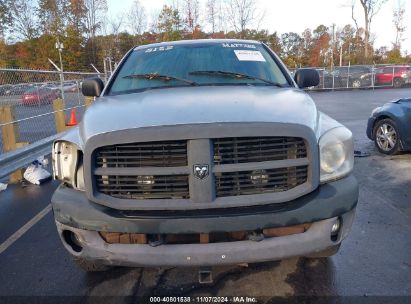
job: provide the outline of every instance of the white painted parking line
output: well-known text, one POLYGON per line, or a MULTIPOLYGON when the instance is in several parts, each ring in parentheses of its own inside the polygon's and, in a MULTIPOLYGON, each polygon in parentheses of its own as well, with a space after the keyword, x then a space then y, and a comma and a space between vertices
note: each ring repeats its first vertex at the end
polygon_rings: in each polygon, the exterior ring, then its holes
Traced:
POLYGON ((51 204, 48 205, 34 217, 18 230, 5 241, 1 244, 0 245, 0 254, 2 253, 16 241, 22 236, 32 227, 46 215, 51 211, 51 204))

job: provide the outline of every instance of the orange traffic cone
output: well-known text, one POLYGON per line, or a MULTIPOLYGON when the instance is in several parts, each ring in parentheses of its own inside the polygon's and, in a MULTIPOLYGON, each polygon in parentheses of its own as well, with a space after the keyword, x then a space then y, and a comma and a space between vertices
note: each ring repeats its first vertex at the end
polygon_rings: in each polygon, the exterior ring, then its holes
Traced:
POLYGON ((78 124, 77 121, 76 117, 76 113, 74 109, 72 109, 70 119, 68 123, 67 122, 66 126, 74 126, 78 124))

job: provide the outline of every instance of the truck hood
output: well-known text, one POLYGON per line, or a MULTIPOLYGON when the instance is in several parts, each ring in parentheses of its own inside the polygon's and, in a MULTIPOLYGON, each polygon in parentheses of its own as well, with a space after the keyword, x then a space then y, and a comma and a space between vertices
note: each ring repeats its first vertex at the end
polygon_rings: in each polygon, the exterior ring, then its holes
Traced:
POLYGON ((318 113, 315 105, 311 98, 304 92, 294 88, 287 88, 248 86, 207 86, 203 87, 187 87, 149 90, 139 93, 100 97, 85 113, 80 126, 80 134, 83 143, 95 135, 120 130, 147 127, 188 124, 240 122, 269 122, 292 123, 307 126, 315 132, 317 127, 318 113))

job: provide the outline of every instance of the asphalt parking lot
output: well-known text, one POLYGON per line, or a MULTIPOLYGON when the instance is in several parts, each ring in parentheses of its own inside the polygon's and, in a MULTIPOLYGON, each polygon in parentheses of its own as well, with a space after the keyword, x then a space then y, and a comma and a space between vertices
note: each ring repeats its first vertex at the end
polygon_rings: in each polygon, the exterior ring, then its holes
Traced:
POLYGON ((351 129, 355 138, 355 150, 361 151, 365 157, 356 157, 354 173, 360 184, 360 198, 355 219, 351 233, 336 256, 322 260, 296 258, 254 265, 213 268, 214 284, 201 286, 198 282, 198 269, 188 268, 116 268, 103 273, 86 274, 72 264, 57 235, 52 214, 47 208, 53 191, 58 184, 51 182, 43 186, 25 185, 15 185, 0 194, 0 296, 80 296, 87 295, 110 296, 234 296, 261 296, 268 300, 273 297, 304 296, 357 296, 361 297, 384 296, 402 296, 397 302, 411 302, 411 179, 411 153, 394 156, 386 156, 379 154, 373 144, 365 135, 366 121, 372 109, 392 99, 411 96, 411 88, 404 89, 368 90, 310 93, 320 110, 341 122, 351 129), (4 242, 17 231, 27 231, 5 249, 4 242), (35 224, 22 227, 39 213, 43 211, 35 224))

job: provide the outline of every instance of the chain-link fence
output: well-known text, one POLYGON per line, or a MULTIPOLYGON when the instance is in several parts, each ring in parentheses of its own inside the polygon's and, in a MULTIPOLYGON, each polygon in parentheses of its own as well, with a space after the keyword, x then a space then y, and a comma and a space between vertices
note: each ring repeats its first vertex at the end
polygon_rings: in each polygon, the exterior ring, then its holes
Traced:
MULTIPOLYGON (((4 138, 8 138, 12 125, 14 132, 13 139, 17 143, 32 143, 57 133, 56 113, 65 112, 66 121, 70 119, 73 109, 79 122, 82 118, 85 108, 85 100, 81 92, 82 81, 86 78, 98 76, 105 80, 107 75, 95 73, 69 72, 62 73, 54 71, 40 71, 16 69, 0 69, 0 127, 2 131, 0 138, 0 154, 9 150, 4 143, 4 138), (65 100, 59 103, 57 108, 55 100, 65 100)), ((376 66, 349 66, 335 67, 331 69, 323 68, 316 68, 320 76, 320 84, 312 89, 316 90, 369 88, 386 87, 399 87, 411 84, 411 66, 390 65, 376 66)))
POLYGON ((26 142, 31 143, 55 134, 57 133, 56 112, 64 112, 67 121, 69 120, 73 110, 78 121, 80 121, 85 109, 85 101, 84 97, 81 93, 81 87, 82 81, 86 78, 99 76, 105 81, 105 75, 96 73, 68 72, 42 71, 11 69, 0 69, 0 125, 2 132, 0 139, 0 154, 10 150, 4 142, 12 136, 16 143, 22 143, 26 142), (15 134, 6 134, 13 129, 15 134), (60 100, 57 107, 56 100, 60 100))
MULTIPOLYGON (((351 89, 368 88, 391 87, 399 87, 406 86, 411 84, 411 67, 404 65, 357 65, 353 66, 341 66, 330 68, 313 68, 318 71, 320 78, 320 84, 312 89, 320 90, 335 89, 351 89)), ((294 69, 290 71, 293 73, 297 70, 294 69)))

